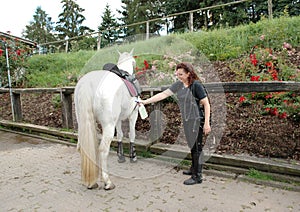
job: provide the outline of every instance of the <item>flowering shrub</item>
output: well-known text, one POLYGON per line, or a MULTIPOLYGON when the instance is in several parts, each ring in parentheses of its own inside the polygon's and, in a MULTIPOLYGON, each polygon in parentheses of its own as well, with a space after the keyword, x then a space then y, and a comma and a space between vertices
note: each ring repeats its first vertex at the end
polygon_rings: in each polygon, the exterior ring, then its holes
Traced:
POLYGON ((167 85, 172 83, 174 79, 174 75, 175 67, 176 63, 170 59, 166 58, 168 57, 153 55, 144 55, 142 56, 135 56, 136 61, 137 65, 135 69, 136 73, 135 72, 136 77, 141 85, 152 86, 158 86, 167 85))
POLYGON ((0 40, 0 84, 4 85, 8 84, 7 75, 7 68, 6 53, 6 49, 7 47, 9 65, 11 76, 12 81, 15 82, 21 77, 23 69, 27 66, 27 62, 26 60, 30 52, 28 48, 27 48, 23 45, 17 40, 10 40, 2 39, 4 40, 0 40))
MULTIPOLYGON (((264 45, 259 46, 255 46, 251 51, 248 59, 242 62, 242 67, 246 71, 244 75, 246 79, 244 80, 257 81, 300 81, 300 70, 293 66, 289 61, 289 57, 293 55, 295 52, 291 45, 285 42, 282 47, 282 52, 274 52, 274 50, 270 48, 264 48, 264 45)), ((276 116, 276 117, 284 119, 289 117, 296 121, 300 121, 300 99, 299 95, 294 92, 272 92, 270 93, 253 93, 247 96, 242 95, 239 100, 242 105, 246 105, 251 104, 251 101, 257 101, 259 100, 263 102, 264 110, 261 114, 276 116)), ((261 41, 265 40, 265 36, 260 36, 261 41)))

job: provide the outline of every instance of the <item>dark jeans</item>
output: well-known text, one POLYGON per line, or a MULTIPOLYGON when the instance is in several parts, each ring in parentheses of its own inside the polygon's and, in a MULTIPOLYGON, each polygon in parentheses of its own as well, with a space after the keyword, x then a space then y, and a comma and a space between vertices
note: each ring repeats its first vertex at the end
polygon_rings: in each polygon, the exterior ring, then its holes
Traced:
POLYGON ((192 173, 192 177, 195 178, 195 177, 201 179, 202 179, 202 168, 203 164, 202 155, 202 150, 203 132, 203 125, 202 123, 200 129, 198 133, 197 139, 192 148, 191 149, 192 165, 191 169, 192 173))

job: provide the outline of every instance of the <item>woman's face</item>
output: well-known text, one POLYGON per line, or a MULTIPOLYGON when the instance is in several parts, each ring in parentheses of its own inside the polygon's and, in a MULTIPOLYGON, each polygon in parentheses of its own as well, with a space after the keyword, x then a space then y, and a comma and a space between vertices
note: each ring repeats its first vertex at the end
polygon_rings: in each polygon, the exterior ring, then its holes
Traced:
POLYGON ((175 73, 178 79, 184 83, 188 83, 188 78, 190 74, 189 72, 184 72, 186 71, 182 68, 178 68, 180 69, 177 69, 175 73))

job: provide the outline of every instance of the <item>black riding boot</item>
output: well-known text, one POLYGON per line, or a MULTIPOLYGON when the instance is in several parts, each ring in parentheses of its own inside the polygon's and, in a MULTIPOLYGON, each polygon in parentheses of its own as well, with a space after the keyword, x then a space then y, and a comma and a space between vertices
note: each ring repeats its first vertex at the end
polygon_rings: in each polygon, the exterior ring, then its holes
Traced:
POLYGON ((200 159, 199 161, 200 157, 201 154, 198 152, 193 152, 192 155, 192 160, 194 163, 194 165, 192 169, 191 168, 192 174, 191 178, 188 179, 184 181, 184 184, 187 185, 191 185, 198 184, 202 183, 202 162, 200 159))
POLYGON ((192 164, 190 168, 188 170, 184 170, 183 173, 185 175, 192 175, 192 170, 194 166, 194 160, 192 160, 192 164))
POLYGON ((137 157, 134 143, 130 142, 130 162, 134 163, 137 162, 137 157))
POLYGON ((120 142, 118 142, 118 147, 117 151, 118 161, 120 163, 122 163, 126 161, 125 158, 123 150, 123 144, 120 140, 120 142))
POLYGON ((192 165, 188 170, 184 170, 183 173, 185 175, 192 175, 192 165))

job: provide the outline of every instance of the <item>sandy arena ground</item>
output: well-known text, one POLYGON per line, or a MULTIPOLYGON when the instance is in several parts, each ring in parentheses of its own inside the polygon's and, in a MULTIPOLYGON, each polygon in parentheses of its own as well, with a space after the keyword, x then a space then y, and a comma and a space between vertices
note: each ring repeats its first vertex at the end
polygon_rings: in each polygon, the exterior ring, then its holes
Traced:
POLYGON ((178 172, 169 164, 160 161, 149 159, 139 159, 138 163, 132 164, 127 160, 124 164, 119 164, 115 154, 109 154, 109 169, 112 180, 116 186, 115 190, 106 191, 102 188, 88 191, 81 183, 80 174, 80 156, 75 147, 61 144, 47 142, 43 140, 22 135, 5 132, 0 130, 0 165, 1 169, 0 180, 0 211, 173 211, 215 211, 276 211, 280 212, 289 211, 300 211, 300 193, 238 181, 233 179, 204 175, 205 179, 202 184, 190 186, 183 185, 183 181, 188 178, 178 172))

